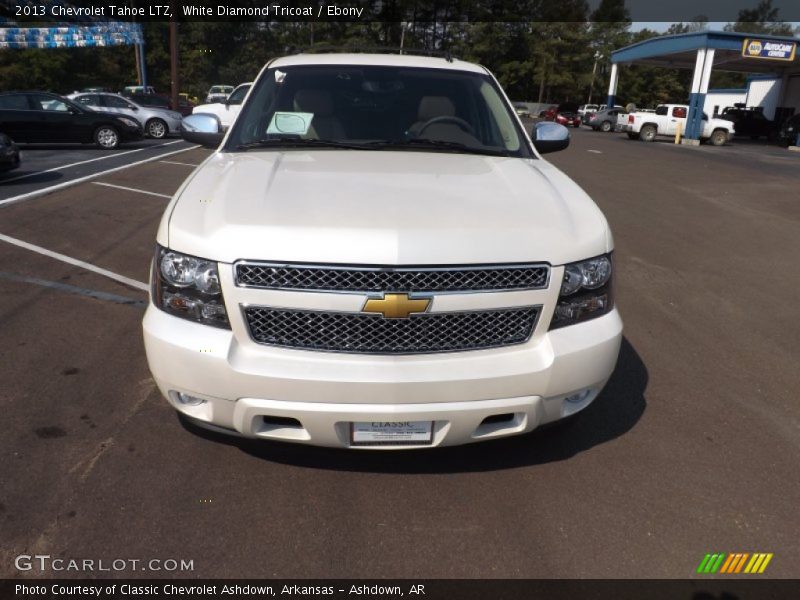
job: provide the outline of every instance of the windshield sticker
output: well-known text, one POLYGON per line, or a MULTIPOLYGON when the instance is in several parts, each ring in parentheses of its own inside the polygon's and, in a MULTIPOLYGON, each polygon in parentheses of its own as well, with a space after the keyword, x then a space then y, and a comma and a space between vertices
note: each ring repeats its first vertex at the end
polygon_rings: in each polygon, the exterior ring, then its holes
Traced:
POLYGON ((309 131, 314 114, 305 112, 275 112, 271 121, 267 129, 267 134, 275 134, 304 135, 309 131))
POLYGON ((276 83, 280 84, 284 82, 286 75, 286 73, 278 70, 275 70, 274 74, 276 83))

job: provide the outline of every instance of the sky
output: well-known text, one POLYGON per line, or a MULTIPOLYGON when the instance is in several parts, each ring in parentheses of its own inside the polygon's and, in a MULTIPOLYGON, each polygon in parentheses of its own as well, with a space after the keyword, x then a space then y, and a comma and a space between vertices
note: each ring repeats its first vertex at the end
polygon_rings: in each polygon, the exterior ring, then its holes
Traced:
MULTIPOLYGON (((633 31, 639 31, 646 28, 662 33, 666 31, 672 23, 670 22, 633 22, 631 29, 633 31)), ((728 22, 708 22, 709 29, 714 30, 722 30, 727 23, 728 22)), ((791 22, 791 25, 795 28, 800 27, 800 22, 791 22)))

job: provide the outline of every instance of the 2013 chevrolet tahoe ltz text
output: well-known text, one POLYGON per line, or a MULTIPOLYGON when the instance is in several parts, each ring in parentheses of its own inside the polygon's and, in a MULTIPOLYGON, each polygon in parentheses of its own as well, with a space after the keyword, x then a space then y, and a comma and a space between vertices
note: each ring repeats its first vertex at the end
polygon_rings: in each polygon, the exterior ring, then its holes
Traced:
POLYGON ((184 138, 217 148, 176 192, 160 224, 151 276, 151 303, 142 322, 148 362, 159 389, 180 415, 208 428, 247 437, 336 447, 396 449, 455 445, 519 434, 578 413, 595 399, 611 375, 618 357, 623 325, 613 300, 613 239, 603 214, 581 188, 539 155, 568 146, 568 130, 554 123, 538 123, 529 138, 498 82, 484 67, 452 59, 403 55, 301 54, 270 61, 261 71, 232 126, 224 134, 215 115, 192 115, 183 121, 184 138))

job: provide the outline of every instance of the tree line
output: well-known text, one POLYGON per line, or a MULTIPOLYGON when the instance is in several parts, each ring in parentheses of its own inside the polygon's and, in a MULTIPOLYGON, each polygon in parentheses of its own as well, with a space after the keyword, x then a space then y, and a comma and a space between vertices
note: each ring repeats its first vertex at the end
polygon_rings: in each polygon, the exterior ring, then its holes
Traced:
MULTIPOLYGON (((602 0, 597 9, 589 14, 585 0, 559 0, 559 15, 569 21, 454 22, 440 19, 441 13, 410 12, 412 19, 377 22, 180 22, 179 27, 180 90, 202 98, 211 84, 236 84, 253 79, 268 59, 308 47, 334 46, 341 48, 399 47, 446 51, 460 58, 487 66, 496 76, 513 100, 550 103, 565 102, 585 103, 591 94, 594 101, 603 101, 607 92, 611 51, 655 36, 698 31, 708 27, 708 19, 699 15, 693 22, 672 24, 665 34, 650 30, 633 31, 623 0, 602 0)), ((135 51, 132 47, 0 50, 0 86, 4 89, 42 89, 66 94, 93 85, 117 90, 137 82, 135 51)), ((692 72, 634 65, 621 70, 617 94, 621 102, 645 106, 686 99, 692 72)), ((143 23, 148 83, 164 93, 170 90, 169 23, 143 23)), ((793 35, 792 26, 779 21, 771 0, 762 0, 756 9, 740 11, 738 22, 727 24, 726 30, 766 34, 793 35)), ((711 87, 742 87, 746 81, 743 75, 720 72, 714 74, 711 87)), ((394 3, 382 3, 389 11, 394 3)))

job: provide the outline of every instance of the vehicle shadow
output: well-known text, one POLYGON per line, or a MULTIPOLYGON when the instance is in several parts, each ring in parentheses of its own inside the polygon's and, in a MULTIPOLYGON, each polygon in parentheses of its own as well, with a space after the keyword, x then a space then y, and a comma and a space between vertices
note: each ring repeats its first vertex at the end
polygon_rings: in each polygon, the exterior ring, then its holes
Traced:
POLYGON ((634 427, 646 409, 645 393, 648 381, 648 372, 642 360, 628 340, 623 338, 618 363, 605 389, 578 419, 563 426, 545 427, 526 435, 456 447, 405 451, 369 451, 323 448, 278 442, 237 438, 209 431, 180 419, 185 429, 209 441, 235 446, 248 454, 268 461, 310 468, 347 471, 416 474, 429 474, 490 471, 522 467, 565 460, 623 435, 634 427))

